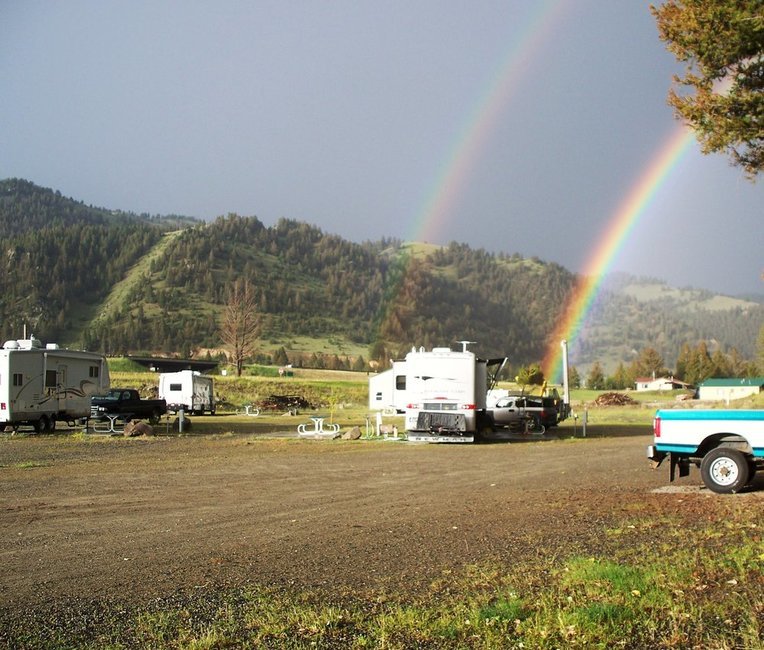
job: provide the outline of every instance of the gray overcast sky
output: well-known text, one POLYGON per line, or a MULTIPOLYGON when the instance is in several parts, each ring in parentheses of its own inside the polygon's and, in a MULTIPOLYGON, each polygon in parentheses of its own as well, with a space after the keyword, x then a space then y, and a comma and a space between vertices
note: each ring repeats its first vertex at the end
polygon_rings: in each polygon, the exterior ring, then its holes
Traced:
MULTIPOLYGON (((677 125, 665 100, 671 77, 680 68, 661 42, 647 3, 640 0, 389 0, 275 1, 113 0, 3 0, 0 9, 0 178, 20 177, 96 206, 155 214, 181 214, 210 219, 230 212, 257 217, 269 226, 282 216, 305 221, 354 241, 427 236, 432 243, 462 242, 492 251, 537 256, 580 272, 617 208, 677 125), (462 171, 454 175, 440 217, 424 228, 427 204, 454 154, 462 171), (506 92, 493 103, 493 123, 479 111, 502 68, 511 71, 506 92), (458 146, 470 124, 487 124, 470 157, 458 146)), ((613 269, 731 294, 763 292, 761 255, 764 190, 746 179, 721 156, 703 156, 694 144, 665 179, 612 264, 613 269)))

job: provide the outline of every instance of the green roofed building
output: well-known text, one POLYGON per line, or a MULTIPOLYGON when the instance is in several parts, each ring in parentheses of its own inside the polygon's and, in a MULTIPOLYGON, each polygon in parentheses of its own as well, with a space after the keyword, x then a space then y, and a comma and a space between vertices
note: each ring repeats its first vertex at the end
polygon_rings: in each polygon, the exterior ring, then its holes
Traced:
POLYGON ((698 397, 702 400, 719 400, 726 401, 739 399, 761 393, 764 389, 764 377, 754 377, 750 378, 709 378, 700 384, 698 390, 698 397))

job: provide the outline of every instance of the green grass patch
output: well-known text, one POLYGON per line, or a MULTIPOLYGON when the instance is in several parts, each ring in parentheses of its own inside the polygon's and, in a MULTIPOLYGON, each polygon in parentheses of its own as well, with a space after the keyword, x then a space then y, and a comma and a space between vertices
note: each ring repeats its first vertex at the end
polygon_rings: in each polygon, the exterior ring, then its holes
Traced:
POLYGON ((48 467, 51 465, 48 463, 36 461, 23 461, 10 465, 9 467, 20 469, 31 469, 44 467, 48 467))

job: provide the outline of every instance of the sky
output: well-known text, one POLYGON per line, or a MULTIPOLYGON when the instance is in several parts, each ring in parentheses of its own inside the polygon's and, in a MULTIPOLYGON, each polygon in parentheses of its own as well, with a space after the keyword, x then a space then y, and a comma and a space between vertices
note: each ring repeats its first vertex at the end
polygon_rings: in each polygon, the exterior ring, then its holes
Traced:
MULTIPOLYGON (((673 74, 683 70, 661 42, 648 3, 640 0, 333 0, 329 1, 193 0, 1 0, 0 13, 0 178, 23 178, 94 206, 151 214, 181 214, 210 220, 229 213, 256 217, 269 226, 282 217, 306 222, 355 242, 391 237, 440 244, 456 241, 493 252, 536 257, 582 273, 630 193, 680 126, 665 100, 673 74)), ((764 293, 762 247, 764 184, 751 182, 721 154, 704 156, 692 141, 654 183, 649 198, 633 215, 628 233, 610 253, 607 270, 660 279, 674 286, 703 288, 726 294, 764 293)))

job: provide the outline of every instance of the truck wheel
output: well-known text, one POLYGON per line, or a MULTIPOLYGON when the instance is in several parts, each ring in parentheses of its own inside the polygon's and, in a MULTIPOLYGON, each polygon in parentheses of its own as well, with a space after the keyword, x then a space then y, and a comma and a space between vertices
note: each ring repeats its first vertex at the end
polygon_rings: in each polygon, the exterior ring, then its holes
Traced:
POLYGON ((718 447, 707 453, 701 463, 701 476, 706 487, 712 491, 721 494, 727 494, 736 493, 749 482, 750 468, 748 460, 744 454, 736 449, 724 447, 718 447))
POLYGON ((544 434, 546 430, 539 417, 535 415, 531 415, 529 419, 528 425, 527 425, 529 433, 537 433, 544 434))
POLYGON ((155 425, 159 423, 161 418, 161 414, 158 409, 154 409, 152 413, 149 418, 149 423, 153 425, 155 425))

